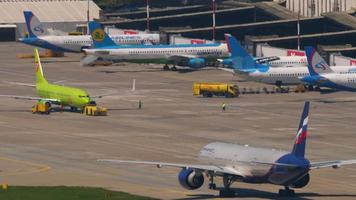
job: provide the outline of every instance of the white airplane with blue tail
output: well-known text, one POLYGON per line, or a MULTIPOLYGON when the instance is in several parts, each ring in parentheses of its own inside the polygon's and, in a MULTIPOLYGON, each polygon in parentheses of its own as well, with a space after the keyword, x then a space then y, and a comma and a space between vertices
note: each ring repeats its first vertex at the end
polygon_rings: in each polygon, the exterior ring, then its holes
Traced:
POLYGON ((105 159, 101 159, 97 161, 119 164, 153 165, 159 168, 166 167, 181 168, 178 178, 180 185, 186 189, 193 190, 200 188, 204 183, 205 176, 209 179, 209 189, 217 189, 216 184, 214 182, 214 177, 222 177, 224 186, 220 191, 220 196, 234 196, 236 192, 229 187, 237 181, 254 184, 272 184, 285 187, 278 192, 282 196, 294 196, 294 191, 289 188, 302 188, 308 185, 310 178, 310 174, 311 170, 330 167, 334 168, 338 168, 344 165, 356 164, 356 160, 337 160, 317 162, 311 162, 305 156, 305 152, 309 114, 309 102, 305 102, 304 108, 296 135, 294 141, 294 145, 291 151, 280 151, 234 144, 218 142, 211 143, 203 147, 198 157, 206 164, 186 164, 144 161, 105 159))
MULTIPOLYGON (((31 11, 24 11, 24 15, 29 35, 29 37, 21 38, 20 37, 19 41, 26 44, 34 46, 51 50, 57 52, 83 52, 83 49, 90 48, 92 47, 92 39, 90 35, 51 35, 44 25, 39 20, 31 11)), ((159 44, 160 40, 159 34, 138 34, 134 35, 110 35, 110 36, 116 44, 121 44, 125 45, 132 44, 159 44)))
POLYGON ((305 47, 306 54, 308 59, 308 68, 310 76, 305 76, 300 79, 305 83, 311 85, 316 85, 320 87, 326 87, 331 88, 336 90, 349 91, 356 92, 356 71, 353 73, 342 73, 334 71, 334 69, 339 68, 345 68, 345 66, 336 66, 332 69, 313 47, 305 47))
POLYGON ((187 67, 194 69, 206 67, 207 59, 211 59, 216 61, 216 58, 228 57, 229 55, 226 44, 219 43, 207 44, 188 44, 166 45, 117 45, 104 31, 98 22, 93 21, 89 23, 89 29, 93 40, 94 48, 89 49, 85 49, 85 51, 89 56, 81 61, 83 64, 87 64, 99 57, 104 59, 111 60, 152 63, 160 63, 165 64, 164 69, 169 70, 168 64, 173 64, 172 70, 177 70, 176 66, 187 67))
MULTIPOLYGON (((240 44, 234 37, 229 34, 225 34, 225 38, 228 45, 228 48, 231 54, 230 58, 232 63, 231 67, 223 69, 231 72, 238 76, 243 78, 248 81, 253 81, 265 83, 269 84, 282 85, 295 85, 304 83, 301 79, 310 75, 307 66, 283 67, 272 67, 272 65, 267 63, 266 64, 262 64, 256 61, 240 44)), ((356 66, 336 66, 330 68, 337 73, 348 74, 352 74, 356 72, 356 66)))

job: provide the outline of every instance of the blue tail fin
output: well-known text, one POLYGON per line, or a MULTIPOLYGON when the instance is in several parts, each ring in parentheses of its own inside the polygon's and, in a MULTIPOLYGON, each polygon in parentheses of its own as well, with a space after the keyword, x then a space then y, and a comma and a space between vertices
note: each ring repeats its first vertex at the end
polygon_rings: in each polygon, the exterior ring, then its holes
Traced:
POLYGON ((306 48, 305 46, 305 50, 308 62, 308 69, 311 76, 316 76, 320 74, 331 73, 333 72, 331 68, 330 67, 315 49, 312 47, 307 46, 306 48))
POLYGON ((258 67, 254 59, 240 44, 233 36, 229 34, 225 34, 225 38, 228 48, 228 49, 231 54, 230 60, 231 58, 233 65, 234 68, 239 70, 244 69, 254 69, 258 67))
POLYGON ((30 23, 31 24, 32 17, 34 17, 33 13, 30 11, 24 11, 24 15, 27 28, 28 32, 30 37, 36 37, 35 33, 34 35, 31 28, 31 27, 30 23))
POLYGON ((305 154, 305 150, 307 135, 308 118, 309 114, 309 107, 310 103, 311 102, 307 101, 305 103, 303 112, 301 118, 297 134, 295 139, 294 146, 292 152, 292 154, 298 157, 304 158, 305 154))
POLYGON ((28 32, 30 37, 37 37, 43 35, 49 35, 48 31, 34 14, 30 11, 24 11, 24 15, 27 28, 28 32))
POLYGON ((104 47, 117 46, 117 45, 105 32, 102 27, 98 22, 92 21, 89 24, 89 29, 91 37, 92 37, 93 43, 94 48, 100 48, 104 47))

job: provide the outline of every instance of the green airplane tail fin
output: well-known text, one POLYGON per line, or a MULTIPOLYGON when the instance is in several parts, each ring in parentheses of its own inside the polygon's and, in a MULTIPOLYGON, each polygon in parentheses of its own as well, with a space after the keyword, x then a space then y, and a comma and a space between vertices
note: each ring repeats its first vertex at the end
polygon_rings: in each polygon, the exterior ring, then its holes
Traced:
POLYGON ((38 49, 36 47, 34 50, 34 58, 36 73, 36 84, 44 84, 42 83, 46 84, 48 83, 46 79, 44 78, 43 73, 42 67, 39 55, 38 49))

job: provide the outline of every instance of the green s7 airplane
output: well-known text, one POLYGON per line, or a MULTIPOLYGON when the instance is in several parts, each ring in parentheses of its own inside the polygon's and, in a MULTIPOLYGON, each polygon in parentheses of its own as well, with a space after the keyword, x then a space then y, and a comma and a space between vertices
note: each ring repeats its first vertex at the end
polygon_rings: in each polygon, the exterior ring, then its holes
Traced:
POLYGON ((104 96, 114 95, 113 94, 101 95, 91 97, 85 90, 77 88, 64 86, 48 83, 44 76, 40 59, 39 54, 37 49, 34 49, 34 55, 36 70, 36 83, 35 85, 20 83, 14 83, 18 85, 35 86, 38 97, 23 96, 5 95, 0 95, 0 96, 4 97, 8 97, 17 99, 34 100, 38 100, 46 103, 50 108, 51 104, 66 106, 70 106, 73 111, 78 109, 82 110, 86 105, 94 105, 96 104, 93 99, 97 98, 101 98, 104 96))

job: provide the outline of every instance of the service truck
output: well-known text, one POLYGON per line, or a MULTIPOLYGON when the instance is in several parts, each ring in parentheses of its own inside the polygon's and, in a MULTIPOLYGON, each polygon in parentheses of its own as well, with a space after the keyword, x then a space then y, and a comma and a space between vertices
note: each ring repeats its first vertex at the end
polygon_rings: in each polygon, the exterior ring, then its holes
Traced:
POLYGON ((202 95, 204 97, 220 96, 229 97, 235 97, 239 96, 239 88, 238 86, 234 84, 224 83, 207 83, 195 82, 193 85, 193 94, 196 96, 202 95))

